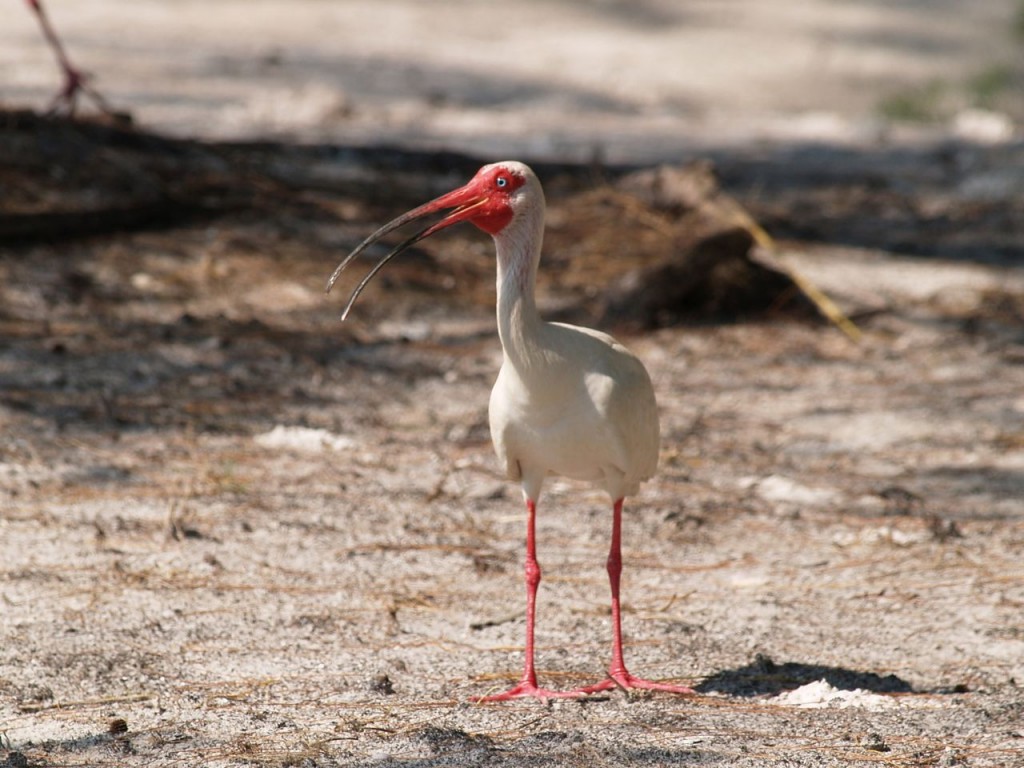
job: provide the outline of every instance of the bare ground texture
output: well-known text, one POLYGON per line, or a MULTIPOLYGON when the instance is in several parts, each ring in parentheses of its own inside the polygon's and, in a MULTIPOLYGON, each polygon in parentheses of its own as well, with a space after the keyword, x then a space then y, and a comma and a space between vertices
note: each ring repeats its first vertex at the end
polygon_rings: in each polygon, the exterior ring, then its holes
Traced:
MULTIPOLYGON (((523 628, 521 565, 524 516, 518 490, 500 476, 487 435, 485 404, 501 358, 493 321, 491 243, 470 227, 422 244, 377 280, 344 326, 336 320, 343 296, 324 297, 321 286, 342 253, 389 216, 467 176, 477 161, 459 156, 274 144, 204 145, 9 112, 4 119, 5 244, 0 252, 0 758, 9 766, 662 766, 1007 766, 1024 765, 1024 293, 1021 199, 990 192, 1020 158, 1020 147, 947 144, 905 152, 785 148, 724 152, 714 159, 725 186, 778 236, 782 257, 834 297, 864 332, 859 343, 781 300, 729 315, 673 316, 625 339, 651 369, 664 425, 660 474, 626 505, 625 622, 629 660, 636 673, 693 684, 694 697, 605 695, 582 701, 473 705, 472 697, 512 683, 520 671, 523 628), (103 231, 82 229, 82 210, 105 215, 103 231)), ((541 501, 538 534, 544 576, 539 609, 539 675, 554 688, 601 679, 610 647, 604 562, 611 520, 608 501, 585 487, 554 480, 541 501)), ((590 321, 613 277, 581 222, 600 218, 630 169, 539 165, 552 204, 540 299, 548 312, 590 321)), ((620 228, 645 244, 673 220, 632 202, 620 228)))
MULTIPOLYGON (((687 144, 744 146, 754 139, 870 143, 906 135, 950 131, 975 138, 1001 136, 1024 123, 1024 12, 1018 0, 773 0, 518 0, 513 13, 505 4, 476 0, 216 0, 95 0, 51 3, 46 6, 73 59, 114 107, 129 112, 139 123, 178 135, 225 139, 300 138, 307 141, 386 142, 421 148, 456 148, 485 156, 584 160, 597 153, 614 162, 660 158, 687 144)), ((0 102, 45 105, 60 87, 60 75, 33 19, 20 0, 11 0, 0 25, 0 102)))

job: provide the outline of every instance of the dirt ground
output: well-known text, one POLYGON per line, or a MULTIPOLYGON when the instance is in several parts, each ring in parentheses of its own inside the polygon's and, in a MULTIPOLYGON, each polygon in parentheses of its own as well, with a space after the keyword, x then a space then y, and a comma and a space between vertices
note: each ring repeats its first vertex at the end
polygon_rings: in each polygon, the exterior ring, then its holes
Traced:
MULTIPOLYGON (((479 0, 289 0, 90 0, 83 2, 46 3, 77 64, 95 76, 95 83, 116 107, 129 110, 141 124, 178 135, 224 139, 280 137, 453 149, 485 156, 584 161, 596 153, 613 162, 657 160, 691 146, 745 146, 754 140, 874 143, 924 133, 951 132, 975 139, 1006 135, 1005 117, 1024 124, 1024 13, 1018 0, 905 0, 898 2, 853 0, 520 0, 514 8, 479 0)), ((47 103, 60 85, 59 74, 28 9, 13 8, 0 22, 0 100, 19 105, 47 103)))
MULTIPOLYGON (((5 766, 1024 766, 1024 144, 943 139, 907 144, 692 142, 672 159, 712 159, 722 184, 778 241, 779 257, 834 298, 864 334, 856 342, 829 323, 771 305, 747 313, 680 317, 650 331, 615 329, 651 370, 663 419, 660 474, 626 505, 624 599, 628 662, 635 673, 694 685, 694 697, 602 695, 585 700, 474 705, 470 698, 513 683, 521 670, 523 510, 518 490, 501 476, 487 434, 486 401, 501 359, 493 318, 493 256, 488 239, 467 227, 425 243, 380 276, 343 325, 337 319, 345 295, 323 295, 323 283, 343 253, 392 215, 468 177, 476 160, 462 155, 366 148, 365 142, 207 144, 50 123, 9 111, 0 116, 0 426, 0 765, 5 766)), ((608 500, 580 484, 550 481, 540 504, 539 676, 556 688, 602 678, 610 647, 605 557, 611 520, 608 500)), ((606 291, 607 257, 574 222, 631 167, 538 162, 551 206, 539 301, 547 313, 592 323, 606 291)), ((622 222, 640 240, 661 218, 622 222)), ((625 141, 613 153, 645 165, 625 141)), ((436 103, 438 124, 455 119, 436 103)), ((972 4, 981 17, 996 4, 972 4)))

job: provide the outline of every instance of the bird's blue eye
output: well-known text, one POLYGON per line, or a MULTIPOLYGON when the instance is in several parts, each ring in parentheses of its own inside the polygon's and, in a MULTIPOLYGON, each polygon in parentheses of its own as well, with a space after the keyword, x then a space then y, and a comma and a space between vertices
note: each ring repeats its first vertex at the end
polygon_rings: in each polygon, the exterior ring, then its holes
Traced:
POLYGON ((496 184, 499 188, 503 188, 507 185, 508 181, 505 177, 498 177, 496 180, 496 184))

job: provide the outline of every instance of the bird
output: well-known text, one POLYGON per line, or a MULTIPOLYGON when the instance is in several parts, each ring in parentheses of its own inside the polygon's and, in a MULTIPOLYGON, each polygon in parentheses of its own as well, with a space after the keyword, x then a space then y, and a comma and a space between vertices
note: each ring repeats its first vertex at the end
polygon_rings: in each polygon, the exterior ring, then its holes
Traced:
POLYGON ((525 697, 544 699, 584 696, 614 689, 646 689, 681 694, 694 693, 689 687, 638 678, 628 671, 623 656, 620 597, 622 508, 625 497, 637 494, 641 483, 656 474, 660 438, 658 410, 651 378, 640 360, 610 335, 583 327, 542 320, 535 301, 535 286, 544 232, 545 198, 539 178, 525 163, 506 161, 483 166, 467 184, 397 217, 374 232, 345 257, 327 281, 329 293, 344 269, 372 244, 405 225, 447 212, 388 252, 355 287, 341 317, 344 321, 365 286, 391 259, 415 243, 459 222, 469 222, 493 237, 497 259, 496 301, 497 329, 504 356, 489 402, 489 423, 494 450, 509 479, 520 483, 526 507, 526 626, 524 667, 521 679, 510 690, 475 698, 480 702, 496 702, 525 697), (589 482, 607 493, 612 504, 611 540, 606 564, 611 594, 612 656, 606 680, 571 690, 556 690, 539 686, 533 653, 537 595, 542 573, 536 554, 536 511, 546 477, 554 475, 589 482))
POLYGON ((48 111, 52 114, 64 113, 73 116, 76 110, 78 97, 81 93, 92 99, 99 109, 105 114, 116 117, 124 117, 114 111, 99 92, 90 83, 91 76, 72 64, 61 41, 46 12, 41 0, 26 0, 31 10, 36 16, 47 42, 53 51, 64 78, 64 82, 60 90, 54 98, 48 111))

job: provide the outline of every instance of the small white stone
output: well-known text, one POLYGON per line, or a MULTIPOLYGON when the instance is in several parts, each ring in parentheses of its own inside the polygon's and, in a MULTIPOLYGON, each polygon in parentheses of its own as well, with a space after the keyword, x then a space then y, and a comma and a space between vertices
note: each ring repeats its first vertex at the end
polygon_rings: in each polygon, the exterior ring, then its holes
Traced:
POLYGON ((318 453, 327 450, 339 451, 351 448, 355 445, 355 441, 350 437, 336 434, 324 429, 277 425, 270 431, 256 436, 254 440, 259 446, 267 448, 281 448, 310 453, 318 453))
POLYGON ((957 113, 953 121, 953 133, 959 138, 969 141, 987 144, 1003 143, 1012 139, 1014 135, 1014 124, 1010 117, 1002 113, 978 108, 970 108, 957 113))

